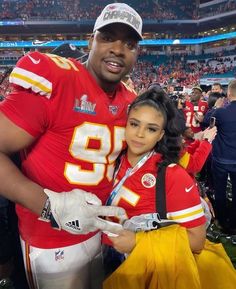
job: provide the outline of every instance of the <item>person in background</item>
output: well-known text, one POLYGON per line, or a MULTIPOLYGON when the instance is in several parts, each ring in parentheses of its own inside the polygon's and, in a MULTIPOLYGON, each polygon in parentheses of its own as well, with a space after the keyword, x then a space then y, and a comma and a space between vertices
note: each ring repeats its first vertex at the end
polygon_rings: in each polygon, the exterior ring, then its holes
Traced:
POLYGON ((236 234, 236 116, 236 80, 232 80, 228 85, 227 96, 230 104, 224 107, 223 98, 217 100, 216 104, 219 108, 214 109, 212 112, 211 117, 215 117, 218 134, 212 144, 213 145, 212 154, 212 169, 213 185, 215 197, 215 212, 218 223, 226 233, 236 234), (228 177, 230 178, 232 186, 232 200, 229 207, 226 193, 228 177))
POLYGON ((202 90, 200 87, 196 86, 192 88, 192 95, 191 93, 190 101, 186 101, 184 110, 186 121, 186 126, 191 128, 194 134, 194 138, 196 139, 200 137, 202 129, 201 130, 201 125, 200 125, 208 108, 207 102, 203 100, 202 99, 202 90))
POLYGON ((101 269, 100 257, 101 247, 101 235, 98 230, 114 230, 113 226, 98 216, 124 216, 124 210, 117 207, 102 206, 111 190, 114 161, 123 147, 128 104, 137 96, 121 83, 122 78, 133 69, 138 53, 138 43, 142 38, 142 20, 138 13, 128 5, 123 3, 112 3, 104 8, 95 23, 92 36, 89 41, 89 54, 87 62, 82 64, 74 59, 67 59, 54 54, 29 53, 20 59, 10 76, 10 80, 15 90, 0 104, 0 163, 0 194, 14 202, 18 203, 17 210, 19 221, 19 228, 28 282, 31 289, 87 289, 93 286, 100 289, 101 269), (8 158, 12 153, 24 150, 21 173, 8 158))
POLYGON ((221 94, 223 98, 225 95, 226 94, 224 94, 222 85, 220 83, 214 82, 216 83, 213 83, 211 87, 211 91, 212 93, 216 93, 216 92, 221 94))
MULTIPOLYGON (((221 106, 224 102, 224 98, 220 92, 211 92, 209 93, 208 104, 208 109, 204 116, 203 120, 201 124, 201 128, 204 130, 208 128, 210 123, 210 118, 215 108, 220 105, 221 106)), ((200 177, 201 182, 205 187, 212 202, 214 202, 213 191, 213 184, 211 166, 212 157, 212 153, 210 152, 205 164, 201 172, 200 177)))
POLYGON ((212 128, 208 128, 202 132, 202 135, 201 139, 194 140, 191 131, 190 132, 188 127, 183 134, 183 147, 181 151, 181 157, 179 163, 179 164, 187 170, 187 172, 193 176, 200 172, 206 161, 212 149, 212 143, 217 133, 217 129, 215 126, 212 128))
POLYGON ((134 83, 129 74, 127 75, 125 75, 122 80, 122 81, 126 86, 126 87, 132 91, 132 92, 136 93, 135 90, 135 88, 134 83))
POLYGON ((208 105, 208 109, 205 114, 203 120, 201 124, 202 129, 204 129, 208 127, 209 126, 210 118, 211 115, 213 111, 216 107, 217 104, 222 101, 223 102, 222 94, 218 92, 210 92, 209 95, 208 102, 207 100, 208 105))

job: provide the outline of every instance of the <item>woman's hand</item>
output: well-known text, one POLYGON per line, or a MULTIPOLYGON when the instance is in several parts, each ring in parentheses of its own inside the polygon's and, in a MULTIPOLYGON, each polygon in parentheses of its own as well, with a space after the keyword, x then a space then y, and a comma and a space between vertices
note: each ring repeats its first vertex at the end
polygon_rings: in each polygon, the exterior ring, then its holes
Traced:
POLYGON ((211 144, 213 140, 214 140, 217 133, 217 127, 215 126, 211 128, 209 128, 209 127, 203 131, 202 136, 202 140, 207 139, 211 144))
POLYGON ((113 246, 118 252, 123 253, 131 253, 136 244, 136 237, 135 233, 127 230, 123 230, 116 234, 119 236, 114 237, 110 237, 109 235, 109 238, 113 244, 113 246))

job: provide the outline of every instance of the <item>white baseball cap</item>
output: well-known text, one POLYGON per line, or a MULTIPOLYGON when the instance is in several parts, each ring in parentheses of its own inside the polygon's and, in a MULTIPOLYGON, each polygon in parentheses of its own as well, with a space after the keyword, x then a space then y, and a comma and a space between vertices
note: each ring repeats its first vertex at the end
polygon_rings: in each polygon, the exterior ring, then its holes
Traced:
POLYGON ((122 23, 127 25, 133 29, 137 35, 140 40, 142 39, 142 20, 140 16, 133 8, 128 5, 124 3, 113 3, 106 6, 98 17, 95 23, 93 31, 94 32, 110 24, 117 23, 122 23))

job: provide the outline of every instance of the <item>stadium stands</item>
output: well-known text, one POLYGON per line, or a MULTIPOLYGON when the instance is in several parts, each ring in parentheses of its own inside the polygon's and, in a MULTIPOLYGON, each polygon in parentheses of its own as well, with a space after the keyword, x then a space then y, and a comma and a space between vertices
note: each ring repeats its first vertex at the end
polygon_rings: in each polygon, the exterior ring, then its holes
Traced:
MULTIPOLYGON (((40 19, 65 19, 69 20, 88 19, 94 19, 103 6, 111 2, 106 0, 101 0, 95 4, 94 2, 84 0, 78 1, 74 1, 70 0, 66 1, 58 0, 46 0, 36 1, 24 0, 8 1, 0 0, 0 19, 21 19, 25 20, 40 19)), ((168 0, 162 3, 161 1, 136 1, 122 1, 128 3, 139 11, 145 19, 193 19, 194 4, 186 4, 185 1, 168 0)))
MULTIPOLYGON (((10 1, 0 0, 0 19, 22 19, 26 20, 39 19, 65 19, 69 20, 88 19, 94 19, 103 6, 111 2, 112 1, 102 0, 95 2, 83 0, 77 1, 69 0, 65 1, 59 0, 41 0, 37 1, 23 0, 18 0, 10 1)), ((203 6, 196 6, 195 1, 174 0, 158 1, 157 0, 151 1, 137 1, 134 0, 130 1, 123 1, 134 7, 140 12, 144 19, 162 19, 166 20, 183 19, 197 19, 230 12, 236 9, 236 2, 227 0, 220 3, 216 1, 212 4, 203 6)))
POLYGON ((227 12, 231 12, 236 9, 236 2, 234 1, 228 1, 226 0, 226 1, 219 3, 216 1, 215 1, 210 5, 205 6, 201 8, 201 5, 199 8, 199 18, 202 18, 217 15, 222 14, 227 12))

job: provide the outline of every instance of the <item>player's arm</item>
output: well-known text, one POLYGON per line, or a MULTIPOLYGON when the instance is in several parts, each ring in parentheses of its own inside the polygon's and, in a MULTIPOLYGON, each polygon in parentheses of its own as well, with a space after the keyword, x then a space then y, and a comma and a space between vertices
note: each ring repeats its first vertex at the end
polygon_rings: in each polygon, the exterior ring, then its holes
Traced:
MULTIPOLYGON (((198 142, 198 147, 196 147, 193 151, 191 147, 187 148, 188 152, 190 153, 189 157, 189 161, 187 165, 188 166, 183 166, 186 170, 189 173, 194 174, 200 172, 208 157, 211 151, 212 147, 211 143, 214 140, 217 133, 217 129, 215 125, 214 127, 205 129, 202 134, 202 140, 198 142)), ((180 163, 181 165, 181 161, 180 159, 180 163)))
POLYGON ((112 245, 118 252, 123 253, 128 253, 129 255, 136 245, 136 233, 131 231, 126 230, 122 230, 115 235, 117 236, 109 236, 109 238, 112 243, 112 245))
POLYGON ((210 153, 212 148, 212 146, 209 142, 205 141, 200 141, 199 144, 198 148, 193 152, 193 150, 190 154, 189 150, 180 158, 179 163, 182 167, 186 169, 186 171, 190 174, 194 174, 200 172, 202 168, 206 161, 206 160, 210 153))
POLYGON ((0 194, 14 202, 18 203, 31 210, 36 214, 40 215, 45 202, 47 198, 46 194, 43 192, 43 188, 37 184, 26 178, 10 159, 9 156, 15 152, 17 152, 27 147, 33 143, 34 137, 21 128, 16 125, 10 120, 0 111, 0 164, 1 162, 0 171, 0 194))
MULTIPOLYGON (((130 253, 133 249, 135 247, 136 243, 135 233, 127 230, 123 230, 119 232, 118 232, 116 236, 109 236, 109 238, 112 242, 113 247, 118 251, 121 253, 130 253)), ((186 229, 188 237, 191 250, 194 253, 200 253, 203 248, 205 243, 206 233, 205 224, 192 228, 188 228, 186 229)))
POLYGON ((50 208, 49 221, 52 215, 58 229, 63 229, 73 234, 82 234, 98 230, 106 230, 112 232, 118 230, 112 225, 97 216, 111 216, 124 217, 125 211, 119 207, 105 206, 101 206, 101 201, 93 194, 77 189, 67 192, 54 192, 43 188, 25 177, 9 158, 11 154, 27 147, 34 142, 34 137, 16 125, 0 112, 0 131, 1 135, 0 142, 0 194, 14 202, 22 205, 40 216, 45 209, 47 197, 50 205, 47 209, 50 208))

